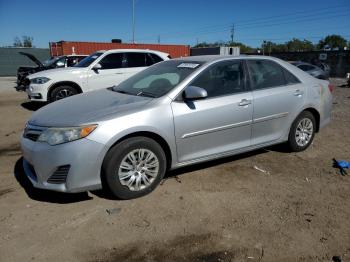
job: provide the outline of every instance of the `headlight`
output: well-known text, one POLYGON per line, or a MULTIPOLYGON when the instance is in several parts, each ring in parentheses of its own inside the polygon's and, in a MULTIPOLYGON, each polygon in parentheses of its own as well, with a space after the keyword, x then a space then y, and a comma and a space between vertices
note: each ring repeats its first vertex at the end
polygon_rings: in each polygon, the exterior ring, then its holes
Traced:
POLYGON ((38 141, 42 142, 46 142, 51 145, 55 145, 69 142, 83 138, 87 136, 96 129, 97 125, 91 125, 87 126, 78 127, 58 128, 49 128, 47 129, 39 136, 38 141))
POLYGON ((34 78, 30 80, 31 83, 36 84, 43 84, 49 81, 51 79, 44 77, 36 77, 38 78, 34 78))

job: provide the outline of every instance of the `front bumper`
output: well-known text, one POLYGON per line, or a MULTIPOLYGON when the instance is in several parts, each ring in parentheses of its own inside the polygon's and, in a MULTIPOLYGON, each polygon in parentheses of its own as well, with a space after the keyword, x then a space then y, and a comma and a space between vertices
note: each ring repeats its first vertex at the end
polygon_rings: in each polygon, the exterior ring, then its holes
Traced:
POLYGON ((104 145, 88 139, 82 139, 67 143, 53 146, 43 142, 35 142, 22 137, 21 142, 21 147, 23 155, 23 165, 25 173, 35 188, 38 188, 71 193, 98 189, 102 188, 100 176, 100 171, 105 153, 107 151, 104 145), (52 183, 48 181, 59 167, 70 165, 70 167, 64 183, 52 183))
POLYGON ((35 101, 47 101, 47 95, 48 85, 44 84, 39 84, 41 85, 35 84, 30 84, 30 85, 26 87, 26 91, 30 100, 35 101))

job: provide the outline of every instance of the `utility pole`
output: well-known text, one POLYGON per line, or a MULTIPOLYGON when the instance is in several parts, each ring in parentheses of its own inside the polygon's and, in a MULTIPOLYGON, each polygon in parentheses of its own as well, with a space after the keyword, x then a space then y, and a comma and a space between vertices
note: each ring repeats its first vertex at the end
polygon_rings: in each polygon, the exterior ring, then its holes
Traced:
POLYGON ((231 38, 231 43, 233 43, 234 35, 234 23, 231 28, 231 36, 230 34, 231 38))
POLYGON ((160 35, 158 35, 158 44, 160 44, 160 35))
POLYGON ((132 0, 132 42, 134 45, 135 41, 135 0, 132 0))
POLYGON ((263 51, 263 55, 265 55, 265 50, 266 40, 263 40, 263 45, 262 43, 263 51))

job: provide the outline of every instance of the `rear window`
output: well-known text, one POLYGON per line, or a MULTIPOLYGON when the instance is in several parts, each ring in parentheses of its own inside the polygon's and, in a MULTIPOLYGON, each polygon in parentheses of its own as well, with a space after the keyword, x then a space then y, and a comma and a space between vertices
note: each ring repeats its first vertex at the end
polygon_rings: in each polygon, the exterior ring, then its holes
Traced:
POLYGON ((314 70, 315 68, 315 67, 311 65, 307 65, 303 64, 304 65, 300 65, 298 66, 301 70, 306 71, 314 70))

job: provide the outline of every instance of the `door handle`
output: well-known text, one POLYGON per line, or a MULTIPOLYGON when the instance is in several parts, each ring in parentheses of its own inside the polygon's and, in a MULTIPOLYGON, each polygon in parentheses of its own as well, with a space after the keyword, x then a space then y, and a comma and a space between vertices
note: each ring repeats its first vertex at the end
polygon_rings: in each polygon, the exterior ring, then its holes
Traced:
POLYGON ((242 106, 246 106, 250 104, 251 104, 251 100, 243 99, 239 102, 239 104, 237 105, 242 106))
POLYGON ((301 97, 304 93, 304 92, 298 89, 296 90, 295 91, 293 95, 296 96, 301 97))
POLYGON ((125 73, 120 72, 116 72, 118 73, 114 73, 120 75, 125 73))

